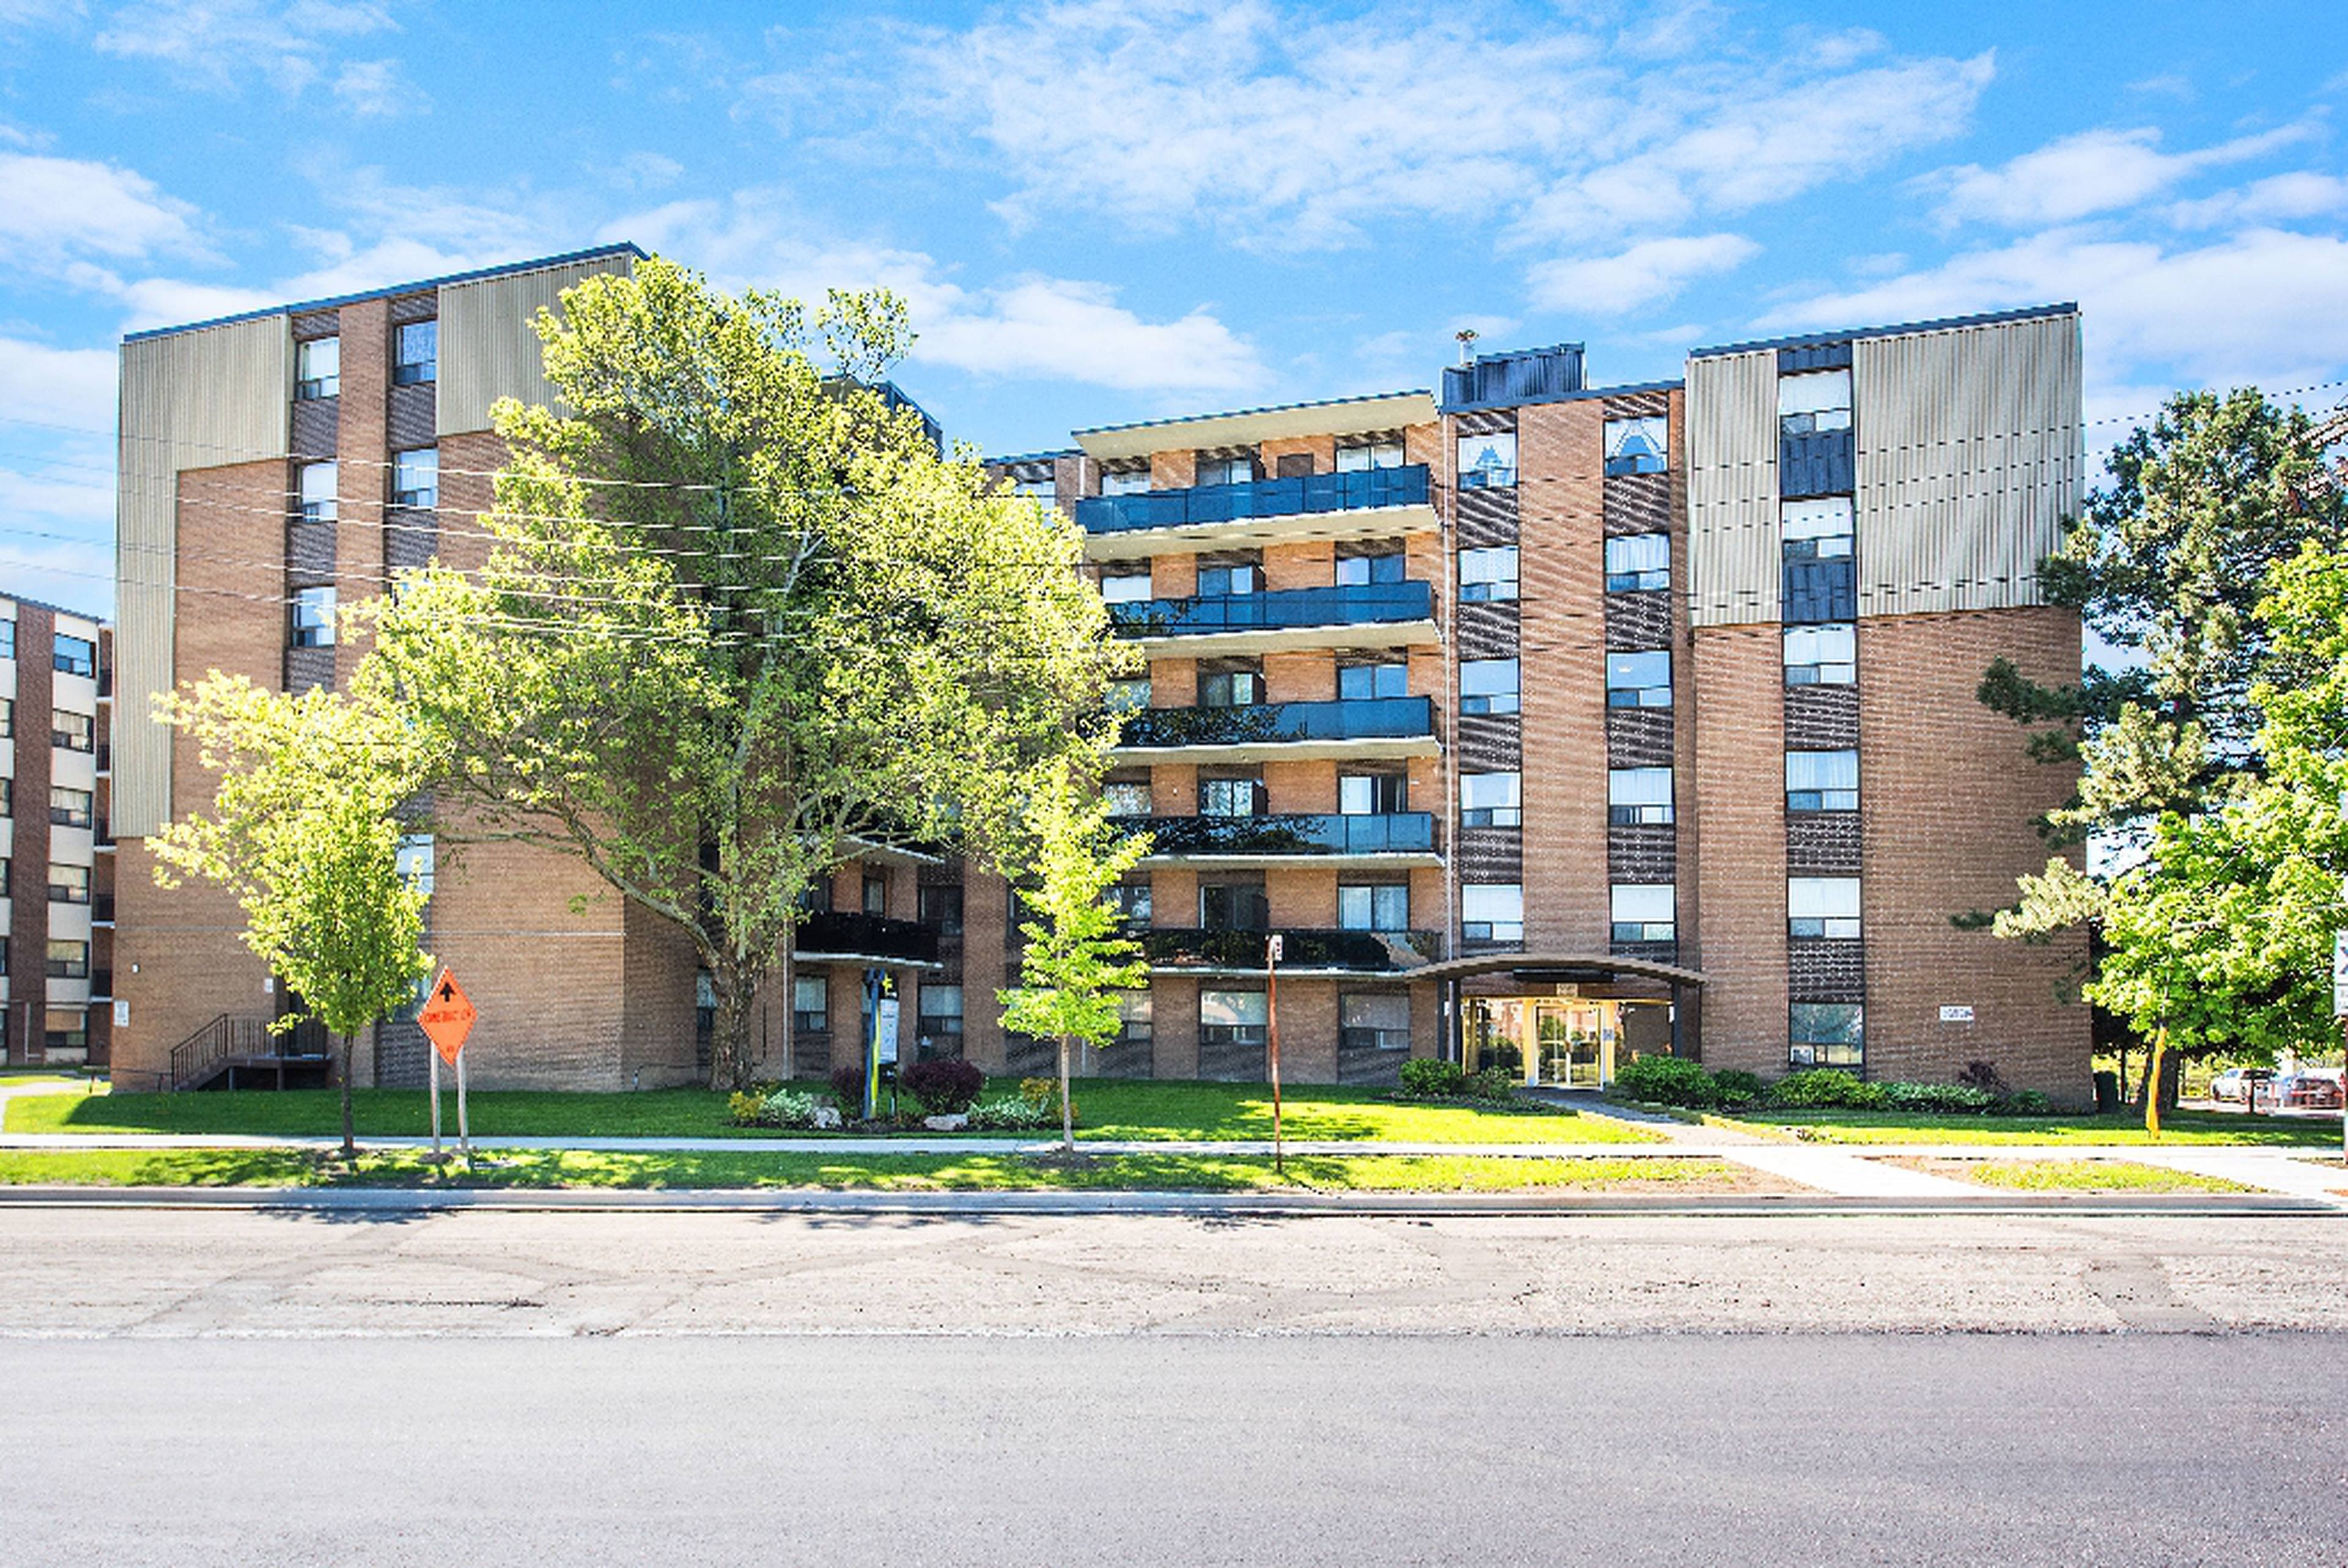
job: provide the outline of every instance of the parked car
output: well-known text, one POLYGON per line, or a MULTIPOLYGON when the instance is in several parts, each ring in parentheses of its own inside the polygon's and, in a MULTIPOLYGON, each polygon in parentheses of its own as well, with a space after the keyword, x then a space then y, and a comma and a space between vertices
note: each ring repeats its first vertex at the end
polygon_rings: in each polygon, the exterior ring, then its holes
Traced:
POLYGON ((2215 1077, 2210 1084, 2209 1096, 2213 1102, 2250 1102, 2255 1086, 2277 1076, 2272 1069, 2259 1067, 2234 1067, 2223 1071, 2215 1077))
POLYGON ((2312 1072, 2302 1072, 2271 1079, 2255 1089, 2257 1105, 2271 1110, 2342 1110, 2344 1098, 2340 1081, 2330 1076, 2312 1072))

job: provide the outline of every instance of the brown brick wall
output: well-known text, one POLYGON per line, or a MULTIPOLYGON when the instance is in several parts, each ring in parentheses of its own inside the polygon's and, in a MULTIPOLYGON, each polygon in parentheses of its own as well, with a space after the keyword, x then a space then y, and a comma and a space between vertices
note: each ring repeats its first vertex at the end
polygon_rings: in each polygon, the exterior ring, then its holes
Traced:
POLYGON ((1783 683, 1781 634, 1772 624, 1697 629, 1694 635, 1693 672, 1696 701, 1693 714, 1694 788, 1679 784, 1702 826, 1701 857, 1696 864, 1696 927, 1706 985, 1702 1002, 1702 1056, 1707 1066, 1778 1074, 1786 1068, 1787 1022, 1785 819, 1782 788, 1783 683))
MULTIPOLYGON (((387 302, 376 300, 346 306, 341 312, 341 392, 337 451, 338 511, 335 543, 338 607, 353 604, 378 594, 384 582, 384 502, 388 494, 387 398, 390 353, 387 302)), ((365 650, 356 640, 344 640, 335 650, 334 683, 346 687, 365 650)))
POLYGON ((2080 625, 2071 611, 2048 608, 1865 620, 1859 623, 1860 780, 1866 836, 1862 906, 1868 978, 1866 1024, 1868 1072, 1878 1079, 1948 1080, 1972 1060, 1993 1060, 2008 1081, 2072 1104, 2090 1101, 2088 1010, 2066 999, 2085 952, 2079 936, 2038 948, 1952 927, 1950 915, 2010 904, 2019 874, 2042 868, 2049 854, 2030 822, 2065 799, 2075 782, 2071 770, 2030 763, 2018 727, 1982 705, 1973 694, 1982 671, 1995 656, 2010 656, 2027 676, 2051 683, 2075 682, 2080 670, 2080 625), (1973 1006, 1975 1022, 1941 1025, 1937 1011, 1944 1003, 1973 1006))

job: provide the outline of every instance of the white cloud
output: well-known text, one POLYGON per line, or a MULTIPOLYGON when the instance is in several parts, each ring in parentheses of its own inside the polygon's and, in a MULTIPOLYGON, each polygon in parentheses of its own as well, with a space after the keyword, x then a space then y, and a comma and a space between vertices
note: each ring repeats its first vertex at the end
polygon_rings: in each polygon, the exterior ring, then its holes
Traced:
POLYGON ((628 154, 604 168, 600 171, 613 184, 623 190, 652 190, 664 188, 675 182, 685 171, 683 163, 661 154, 646 150, 641 150, 628 154))
POLYGON ((1529 270, 1529 280, 1535 302, 1549 308, 1588 314, 1614 314, 1672 299, 1693 279, 1732 270, 1759 253, 1760 247, 1740 234, 1724 232, 1645 241, 1611 256, 1542 261, 1529 270))
POLYGON ((2130 208, 2203 170, 2258 157, 2306 135, 2304 128, 2289 127, 2186 153, 2169 154, 2159 151, 2160 132, 2153 127, 2119 130, 2099 129, 2075 134, 2019 156, 1993 169, 1972 164, 1941 171, 1924 183, 1946 190, 1939 217, 1945 226, 1975 220, 2015 227, 2066 222, 2096 213, 2130 208))
POLYGON ((160 251, 192 252, 199 248, 193 224, 196 209, 167 196, 145 176, 107 162, 0 152, 0 240, 18 259, 52 269, 72 257, 94 254, 118 260, 140 259, 160 251))
MULTIPOLYGON (((396 24, 385 5, 335 3, 330 0, 294 0, 291 5, 273 5, 262 0, 144 0, 121 8, 94 39, 99 51, 125 58, 151 60, 165 66, 180 82, 231 94, 257 74, 293 97, 329 77, 335 46, 339 42, 396 30, 396 24)), ((346 76, 335 79, 339 93, 346 76)))
POLYGON ((2292 171, 2263 178, 2240 190, 2221 192, 2199 200, 2177 203, 2168 210, 2171 220, 2183 227, 2195 228, 2306 219, 2348 210, 2348 178, 2305 171, 2292 171))
POLYGON ((429 99, 405 78, 398 61, 386 58, 345 64, 334 83, 333 93, 347 111, 361 118, 385 118, 422 111, 429 107, 429 99))
POLYGON ((61 349, 19 339, 0 337, 0 418, 98 432, 111 430, 116 414, 116 356, 108 351, 61 349))

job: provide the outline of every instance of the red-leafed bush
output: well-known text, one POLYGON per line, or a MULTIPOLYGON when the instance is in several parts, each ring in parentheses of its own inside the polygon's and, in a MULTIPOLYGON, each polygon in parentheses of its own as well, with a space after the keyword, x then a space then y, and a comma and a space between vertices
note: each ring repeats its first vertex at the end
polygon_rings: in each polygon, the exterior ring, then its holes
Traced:
POLYGON ((984 1075, 977 1066, 961 1059, 938 1059, 917 1063, 902 1069, 899 1082, 902 1091, 920 1102, 931 1115, 949 1115, 965 1112, 975 1102, 984 1085, 984 1075))

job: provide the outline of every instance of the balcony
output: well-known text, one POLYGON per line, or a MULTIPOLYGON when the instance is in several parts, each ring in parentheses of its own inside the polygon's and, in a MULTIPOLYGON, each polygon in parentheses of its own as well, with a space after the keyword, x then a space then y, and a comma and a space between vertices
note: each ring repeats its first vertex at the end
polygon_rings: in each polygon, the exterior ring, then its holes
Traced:
POLYGON ((1126 817, 1115 819, 1126 831, 1147 831, 1152 836, 1151 862, 1179 861, 1229 865, 1288 864, 1302 858, 1320 863, 1441 864, 1434 847, 1434 818, 1426 812, 1373 815, 1284 814, 1244 817, 1210 815, 1126 817))
POLYGON ((1313 538, 1370 538, 1434 528, 1437 521, 1429 499, 1429 475, 1425 464, 1087 498, 1076 503, 1076 517, 1088 536, 1087 555, 1095 559, 1128 559, 1155 554, 1313 538))
POLYGON ((1366 931, 1318 929, 1253 930, 1153 927, 1138 935, 1153 973, 1263 974, 1268 937, 1276 934, 1282 938, 1282 974, 1400 975, 1428 963, 1440 949, 1440 935, 1430 932, 1375 933, 1366 931))
POLYGON ((1120 760, 1131 764, 1157 761, 1234 761, 1334 757, 1364 759, 1433 755, 1438 752, 1431 700, 1424 695, 1365 700, 1269 703, 1241 707, 1147 708, 1128 713, 1119 748, 1120 760))
POLYGON ((91 900, 92 925, 111 927, 116 922, 116 903, 114 894, 96 894, 91 900))
POLYGON ((1425 580, 1297 589, 1261 593, 1147 600, 1109 606, 1117 632, 1150 650, 1191 656, 1262 651, 1287 648, 1365 648, 1431 643, 1436 640, 1432 585, 1425 580))
POLYGON ((845 911, 822 911, 803 916, 795 936, 792 958, 799 963, 855 963, 876 967, 940 968, 938 928, 922 923, 845 911))

